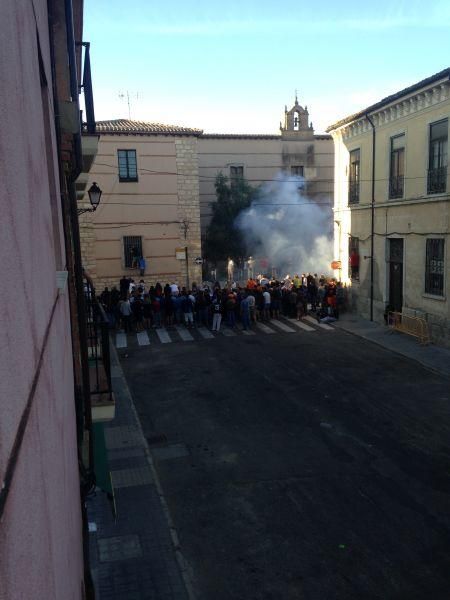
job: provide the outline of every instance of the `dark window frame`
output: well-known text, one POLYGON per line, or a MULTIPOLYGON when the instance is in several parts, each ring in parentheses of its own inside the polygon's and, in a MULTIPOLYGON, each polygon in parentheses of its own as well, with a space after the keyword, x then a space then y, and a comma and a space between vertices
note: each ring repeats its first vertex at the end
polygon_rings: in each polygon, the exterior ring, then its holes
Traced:
POLYGON ((443 297, 444 295, 445 256, 445 238, 426 238, 425 259, 425 294, 429 294, 434 296, 443 297))
POLYGON ((427 179, 427 194, 445 193, 447 189, 448 144, 448 117, 429 124, 428 164, 427 179), (433 136, 433 128, 437 128, 445 123, 445 135, 439 135, 433 136))
POLYGON ((137 157, 137 153, 135 149, 118 149, 117 151, 119 174, 119 182, 138 182, 137 157), (124 153, 126 175, 123 175, 123 164, 121 167, 121 154, 119 153, 124 153), (134 153, 134 166, 129 158, 132 153, 134 153))
POLYGON ((124 267, 127 269, 138 268, 138 262, 139 258, 143 256, 142 240, 142 236, 123 236, 122 241, 124 263, 124 267), (136 248, 138 254, 133 256, 133 248, 136 248), (134 259, 134 256, 136 256, 137 260, 134 259))
POLYGON ((349 152, 349 163, 348 186, 348 204, 350 205, 359 204, 360 200, 360 169, 361 155, 360 148, 356 148, 349 152), (355 157, 357 156, 357 160, 352 160, 352 156, 355 157))
POLYGON ((237 185, 238 183, 244 179, 244 166, 242 165, 231 165, 229 166, 230 172, 230 185, 233 186, 237 185))
POLYGON ((297 176, 304 177, 304 165, 291 165, 290 169, 291 171, 291 176, 297 176), (293 171, 297 170, 301 172, 299 172, 297 173, 293 171))
POLYGON ((403 133, 390 137, 390 161, 389 184, 389 199, 394 199, 403 198, 404 194, 405 166, 405 143, 404 145, 394 149, 395 141, 402 137, 404 142, 405 138, 405 134, 403 133))

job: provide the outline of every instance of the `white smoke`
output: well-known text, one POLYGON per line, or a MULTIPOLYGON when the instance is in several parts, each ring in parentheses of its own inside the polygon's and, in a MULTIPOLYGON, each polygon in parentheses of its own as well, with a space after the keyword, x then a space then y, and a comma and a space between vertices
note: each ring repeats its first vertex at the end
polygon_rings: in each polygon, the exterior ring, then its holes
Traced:
MULTIPOLYGON (((329 274, 333 254, 331 197, 322 197, 313 199, 307 195, 305 179, 297 176, 289 176, 280 172, 274 180, 262 186, 259 190, 257 197, 249 208, 239 214, 235 224, 244 234, 250 254, 254 259, 267 258, 270 264, 266 270, 270 275, 275 268, 278 277, 288 273, 293 274, 307 272, 329 274)), ((257 261, 254 267, 258 270, 257 261)))

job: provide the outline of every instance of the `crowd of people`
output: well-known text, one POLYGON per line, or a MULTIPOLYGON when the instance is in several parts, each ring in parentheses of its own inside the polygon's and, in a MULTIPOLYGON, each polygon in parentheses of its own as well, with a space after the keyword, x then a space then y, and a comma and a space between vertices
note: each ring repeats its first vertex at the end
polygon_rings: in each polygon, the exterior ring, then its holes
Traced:
POLYGON ((99 297, 112 327, 120 328, 127 332, 139 332, 150 328, 169 327, 183 324, 188 328, 204 326, 214 331, 219 331, 223 323, 230 328, 236 328, 238 321, 244 330, 251 329, 256 322, 265 322, 284 316, 300 320, 311 313, 321 322, 329 322, 337 319, 345 304, 345 289, 339 281, 314 274, 304 274, 292 276, 287 275, 283 280, 271 280, 264 275, 249 279, 245 284, 241 285, 235 283, 222 287, 219 282, 198 286, 193 282, 191 289, 180 287, 175 283, 167 283, 164 287, 159 283, 148 288, 143 279, 137 282, 124 276, 120 281, 119 289, 115 286, 110 290, 106 287, 99 297))

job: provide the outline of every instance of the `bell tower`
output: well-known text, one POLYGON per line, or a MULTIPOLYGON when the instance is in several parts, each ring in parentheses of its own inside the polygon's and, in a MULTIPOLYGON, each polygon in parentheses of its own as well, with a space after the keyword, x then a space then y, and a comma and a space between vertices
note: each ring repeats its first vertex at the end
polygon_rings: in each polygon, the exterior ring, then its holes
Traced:
POLYGON ((282 138, 289 139, 313 139, 314 135, 313 125, 309 123, 309 114, 306 105, 304 108, 298 103, 297 92, 295 98, 295 102, 292 108, 289 110, 285 107, 284 127, 280 122, 280 129, 282 138))

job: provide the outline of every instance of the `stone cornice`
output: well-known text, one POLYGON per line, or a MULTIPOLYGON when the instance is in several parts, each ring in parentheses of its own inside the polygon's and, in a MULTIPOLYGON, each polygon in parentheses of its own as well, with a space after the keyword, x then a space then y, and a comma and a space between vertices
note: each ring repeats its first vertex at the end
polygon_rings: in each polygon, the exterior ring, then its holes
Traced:
MULTIPOLYGON (((450 81, 444 80, 418 91, 391 103, 369 114, 376 128, 396 121, 442 103, 450 99, 450 81)), ((347 140, 365 133, 372 129, 368 119, 364 116, 358 117, 358 119, 339 128, 334 132, 339 132, 343 140, 347 140)))

